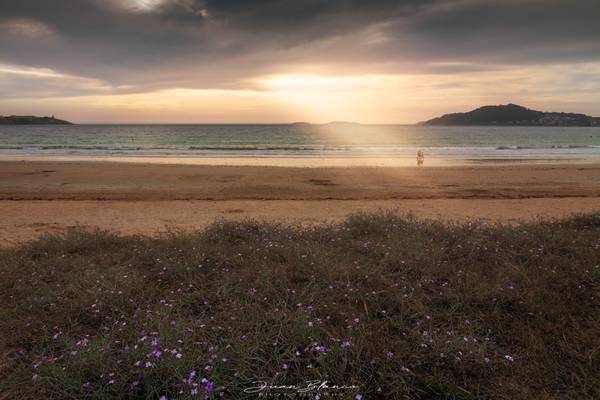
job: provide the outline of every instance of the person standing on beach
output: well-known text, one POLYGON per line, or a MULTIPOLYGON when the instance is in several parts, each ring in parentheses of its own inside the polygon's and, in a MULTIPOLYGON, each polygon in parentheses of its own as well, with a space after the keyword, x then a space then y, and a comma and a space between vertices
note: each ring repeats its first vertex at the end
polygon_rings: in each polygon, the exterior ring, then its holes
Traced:
POLYGON ((417 165, 418 167, 422 167, 423 166, 424 158, 424 154, 422 150, 418 150, 417 155, 417 165))

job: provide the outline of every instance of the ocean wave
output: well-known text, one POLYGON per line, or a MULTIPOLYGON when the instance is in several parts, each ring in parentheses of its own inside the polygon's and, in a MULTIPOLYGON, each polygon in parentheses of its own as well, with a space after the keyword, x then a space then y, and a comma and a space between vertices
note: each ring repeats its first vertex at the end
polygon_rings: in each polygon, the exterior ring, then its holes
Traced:
POLYGON ((498 146, 494 149, 499 150, 535 150, 556 149, 575 149, 596 148, 600 148, 600 146, 588 145, 547 145, 545 146, 498 146))
POLYGON ((352 147, 344 146, 304 146, 268 146, 259 145, 255 146, 188 146, 187 150, 208 151, 271 151, 275 150, 284 151, 308 151, 331 150, 348 150, 352 147))
POLYGON ((44 150, 102 150, 117 151, 121 150, 126 151, 135 151, 151 149, 146 147, 136 146, 124 146, 120 147, 108 146, 100 146, 78 145, 45 145, 38 148, 44 150))
POLYGON ((456 157, 460 158, 485 157, 512 157, 519 158, 523 157, 562 156, 600 156, 600 146, 594 145, 554 145, 538 146, 510 145, 490 146, 416 146, 348 145, 344 146, 334 145, 289 144, 275 145, 256 144, 242 145, 187 145, 181 144, 152 146, 110 145, 104 145, 76 144, 72 145, 54 144, 46 144, 37 146, 17 145, 0 145, 0 154, 25 155, 99 155, 116 156, 120 155, 131 156, 157 156, 208 157, 244 156, 313 157, 414 157, 418 150, 423 150, 428 157, 456 157))
POLYGON ((68 145, 59 144, 55 145, 0 145, 0 150, 95 150, 118 151, 150 151, 154 150, 177 151, 289 151, 415 151, 419 150, 440 151, 516 150, 574 149, 600 148, 600 145, 547 145, 537 146, 515 145, 483 146, 462 146, 458 145, 450 146, 436 146, 426 145, 422 146, 412 145, 408 146, 396 145, 285 145, 199 145, 134 146, 122 145, 68 145))

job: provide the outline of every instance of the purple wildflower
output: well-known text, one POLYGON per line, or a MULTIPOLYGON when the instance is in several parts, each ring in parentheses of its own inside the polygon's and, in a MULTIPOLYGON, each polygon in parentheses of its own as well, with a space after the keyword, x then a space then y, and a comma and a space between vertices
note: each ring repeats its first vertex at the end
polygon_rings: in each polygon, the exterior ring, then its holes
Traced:
POLYGON ((341 348, 347 348, 351 346, 351 342, 347 340, 345 341, 343 341, 340 345, 341 348))
POLYGON ((326 351, 326 350, 325 346, 320 345, 318 346, 317 346, 313 349, 319 353, 325 353, 326 351))

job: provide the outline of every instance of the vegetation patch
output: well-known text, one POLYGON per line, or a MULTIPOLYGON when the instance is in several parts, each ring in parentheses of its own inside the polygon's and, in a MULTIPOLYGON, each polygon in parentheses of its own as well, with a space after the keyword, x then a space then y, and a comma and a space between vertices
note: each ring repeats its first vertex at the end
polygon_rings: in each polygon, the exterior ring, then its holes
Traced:
POLYGON ((72 230, 0 252, 1 337, 0 392, 2 398, 112 399, 267 398, 423 399, 600 399, 600 215, 581 215, 568 220, 539 222, 513 226, 474 224, 453 225, 382 213, 353 215, 343 223, 312 227, 221 221, 195 234, 170 233, 159 238, 120 236, 104 231, 72 230))

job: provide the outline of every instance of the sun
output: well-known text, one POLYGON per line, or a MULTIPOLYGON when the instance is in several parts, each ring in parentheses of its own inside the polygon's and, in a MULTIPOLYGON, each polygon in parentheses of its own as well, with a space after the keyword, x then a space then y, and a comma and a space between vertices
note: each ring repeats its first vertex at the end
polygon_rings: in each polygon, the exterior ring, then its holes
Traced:
POLYGON ((391 75, 365 74, 319 74, 284 73, 261 77, 258 81, 258 86, 280 100, 283 103, 289 105, 309 118, 311 122, 328 122, 334 120, 365 122, 380 120, 386 111, 381 106, 374 109, 373 105, 385 100, 385 104, 391 104, 399 93, 393 88, 402 83, 405 78, 391 75))

